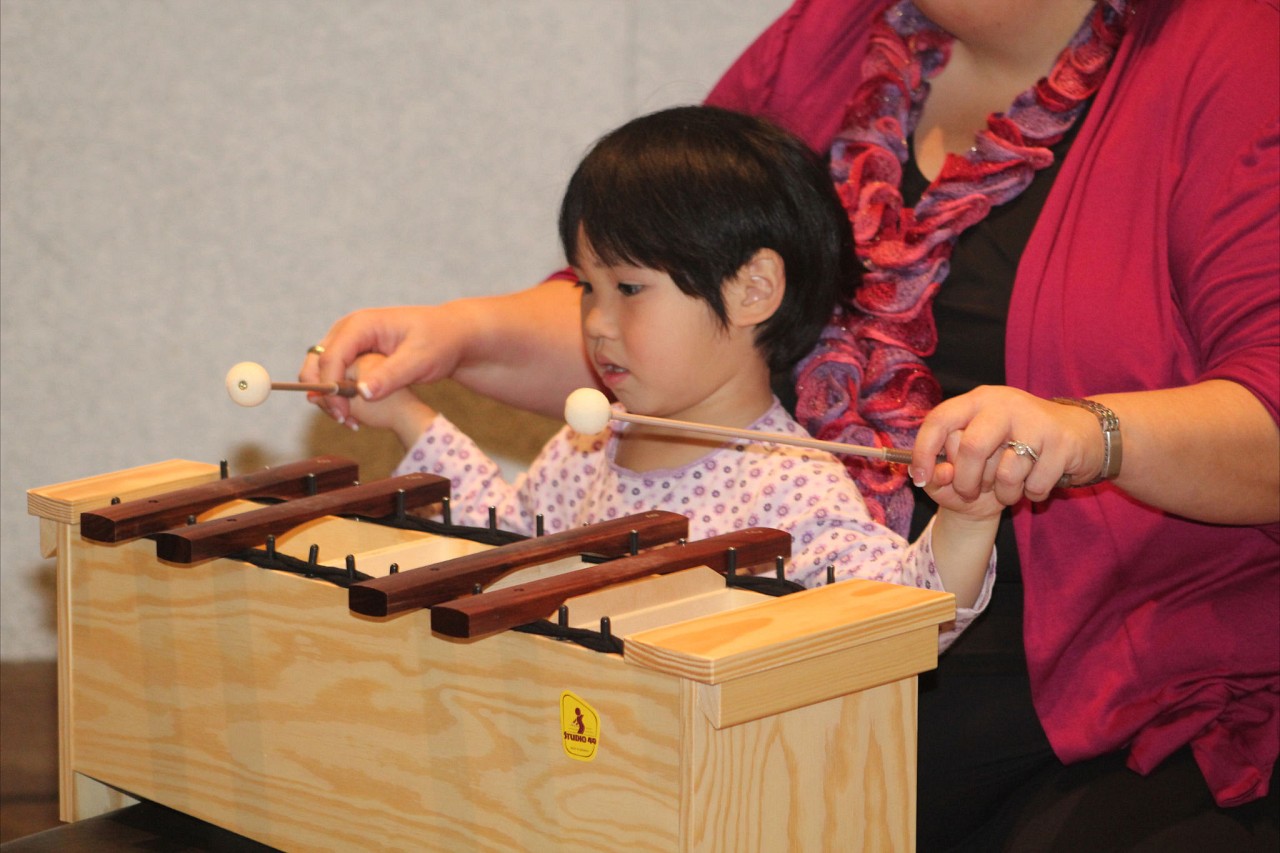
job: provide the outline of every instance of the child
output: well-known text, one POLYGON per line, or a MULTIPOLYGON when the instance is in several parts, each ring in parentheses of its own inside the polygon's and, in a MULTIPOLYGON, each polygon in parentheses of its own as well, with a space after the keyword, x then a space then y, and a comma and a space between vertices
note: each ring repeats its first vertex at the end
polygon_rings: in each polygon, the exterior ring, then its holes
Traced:
MULTIPOLYGON (((633 413, 763 431, 807 435, 771 393, 770 374, 788 370, 812 348, 825 321, 855 276, 849 223, 822 163, 803 143, 762 120, 713 108, 684 106, 635 119, 600 140, 580 165, 567 187, 559 222, 561 240, 582 292, 581 317, 586 353, 602 385, 633 413)), ((407 389, 376 403, 353 399, 352 418, 367 425, 391 427, 409 450, 397 473, 420 471, 451 477, 454 520, 466 524, 484 524, 493 505, 500 528, 531 534, 539 513, 548 533, 658 507, 688 515, 692 539, 750 526, 778 527, 794 536, 788 578, 810 587, 824 583, 829 563, 838 579, 856 576, 954 592, 959 610, 955 628, 943 635, 944 647, 985 607, 994 575, 994 537, 1001 507, 989 494, 968 505, 946 488, 930 490, 943 507, 916 544, 873 522, 851 478, 838 460, 826 453, 773 443, 723 442, 673 430, 615 422, 595 437, 561 429, 513 485, 502 481, 497 467, 469 439, 407 389)))

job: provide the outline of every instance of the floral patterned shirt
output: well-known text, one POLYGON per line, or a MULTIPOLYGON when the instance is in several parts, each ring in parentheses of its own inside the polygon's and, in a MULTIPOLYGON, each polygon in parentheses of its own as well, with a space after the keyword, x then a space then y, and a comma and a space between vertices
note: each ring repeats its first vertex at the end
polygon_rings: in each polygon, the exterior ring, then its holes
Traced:
MULTIPOLYGON (((637 472, 616 465, 617 434, 629 426, 615 421, 600 435, 583 436, 566 427, 556 434, 514 483, 505 482, 496 463, 442 415, 437 415, 406 455, 394 473, 426 472, 451 479, 451 519, 460 525, 487 525, 492 506, 498 527, 532 536, 537 516, 542 514, 545 533, 552 533, 656 508, 685 514, 690 520, 689 537, 699 539, 757 525, 784 530, 793 536, 793 554, 786 570, 787 578, 809 588, 825 583, 830 565, 837 580, 855 577, 943 590, 931 549, 932 523, 914 544, 871 520, 862 497, 841 462, 825 452, 770 442, 729 442, 683 468, 637 472)), ((994 549, 976 607, 958 609, 956 623, 947 626, 939 641, 944 649, 987 605, 995 572, 994 549)), ((807 437, 807 433, 777 401, 750 429, 807 437)))

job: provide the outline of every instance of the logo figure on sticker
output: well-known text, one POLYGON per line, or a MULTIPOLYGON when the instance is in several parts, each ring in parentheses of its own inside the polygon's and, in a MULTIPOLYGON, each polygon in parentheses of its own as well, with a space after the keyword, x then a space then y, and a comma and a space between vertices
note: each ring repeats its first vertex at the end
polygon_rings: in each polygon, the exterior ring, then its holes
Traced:
POLYGON ((594 758, 598 747, 600 723, 598 714, 588 703, 571 692, 565 691, 561 694, 560 717, 563 747, 567 755, 577 760, 589 761, 594 758))

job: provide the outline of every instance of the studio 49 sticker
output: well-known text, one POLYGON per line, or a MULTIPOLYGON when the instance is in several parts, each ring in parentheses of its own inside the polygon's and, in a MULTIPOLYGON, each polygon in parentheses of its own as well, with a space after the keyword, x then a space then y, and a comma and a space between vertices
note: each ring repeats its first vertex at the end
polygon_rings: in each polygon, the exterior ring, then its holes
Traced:
POLYGON ((569 691, 564 691, 561 696, 560 707, 560 716, 563 746, 567 755, 577 760, 590 761, 595 757, 599 742, 600 730, 600 720, 595 710, 581 698, 569 691))

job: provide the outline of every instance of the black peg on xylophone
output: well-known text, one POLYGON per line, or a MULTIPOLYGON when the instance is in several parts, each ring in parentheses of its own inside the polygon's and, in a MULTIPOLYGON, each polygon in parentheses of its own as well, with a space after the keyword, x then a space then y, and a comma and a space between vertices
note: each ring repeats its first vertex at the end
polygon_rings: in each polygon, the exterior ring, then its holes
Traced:
POLYGON ((629 551, 631 556, 636 556, 639 552, 639 533, 635 530, 631 530, 629 536, 629 551))
POLYGON ((540 513, 535 516, 535 538, 545 536, 544 521, 544 515, 540 513))
POLYGON ((315 570, 318 564, 319 545, 314 543, 309 547, 308 562, 309 569, 305 577, 315 577, 315 570))
POLYGON ((827 584, 833 584, 835 581, 835 568, 834 564, 828 564, 826 573, 827 575, 827 584))
POLYGON ((389 574, 396 574, 399 572, 399 568, 398 563, 391 563, 389 567, 389 574))
POLYGON ((779 580, 785 580, 784 557, 780 555, 775 558, 775 568, 776 578, 779 580))
POLYGON ((483 591, 483 587, 481 583, 478 582, 473 585, 472 591, 473 595, 481 595, 483 591))
POLYGON ((318 494, 318 490, 317 479, 314 473, 307 473, 305 477, 306 491, 308 496, 314 496, 318 494))
POLYGON ((451 515, 451 505, 449 496, 444 496, 441 501, 442 511, 442 521, 445 526, 452 526, 451 515))
POLYGON ((220 461, 220 479, 224 480, 228 478, 229 474, 229 469, 227 460, 224 459, 220 461))
POLYGON ((400 489, 396 493, 394 500, 394 515, 397 520, 403 520, 406 515, 406 494, 404 489, 400 489))
POLYGON ((356 562, 354 554, 348 554, 346 557, 346 568, 347 578, 352 581, 355 581, 356 569, 356 562))
POLYGON ((110 501, 111 505, 117 505, 121 503, 121 499, 117 496, 113 496, 110 501))
POLYGON ((496 508, 495 505, 488 508, 488 525, 490 532, 497 532, 496 508))
POLYGON ((276 558, 276 538, 274 534, 269 534, 266 538, 266 551, 268 559, 274 561, 276 558))
POLYGON ((568 628, 569 611, 567 604, 562 604, 558 606, 557 615, 557 623, 560 629, 564 630, 568 628))
POLYGON ((197 524, 197 519, 195 515, 187 515, 187 525, 189 526, 197 524))
POLYGON ((725 554, 726 560, 725 564, 726 566, 725 577, 726 585, 731 587, 735 585, 737 580, 737 549, 733 547, 728 547, 725 554))
POLYGON ((611 619, 607 616, 602 616, 600 620, 600 633, 603 639, 607 642, 612 642, 611 625, 611 619))

